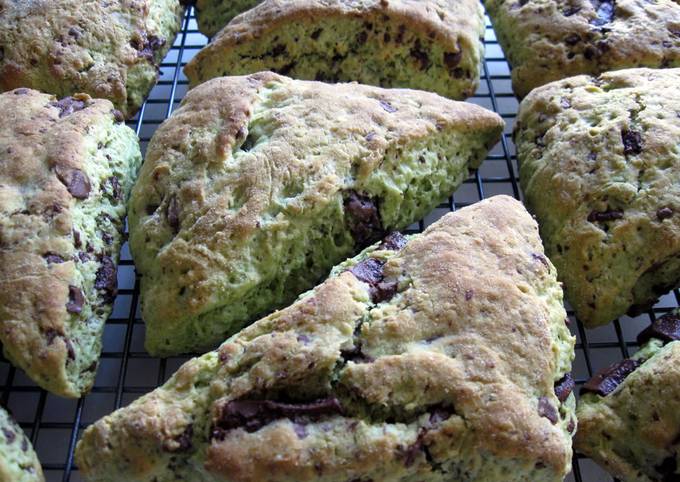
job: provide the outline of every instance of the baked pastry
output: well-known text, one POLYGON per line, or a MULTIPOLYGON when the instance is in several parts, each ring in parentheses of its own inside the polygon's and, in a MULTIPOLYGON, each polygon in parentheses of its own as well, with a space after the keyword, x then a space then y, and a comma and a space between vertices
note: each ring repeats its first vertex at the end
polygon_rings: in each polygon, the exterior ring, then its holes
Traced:
POLYGON ((126 199, 141 159, 138 141, 134 132, 123 124, 109 101, 92 99, 84 93, 58 100, 53 96, 22 88, 0 95, 0 206, 0 337, 6 357, 46 390, 61 396, 78 397, 88 390, 93 383, 101 346, 101 335, 116 292, 116 268, 121 241, 126 199))
POLYGON ((323 279, 333 265, 380 238, 386 231, 405 228, 426 214, 454 190, 483 159, 488 149, 498 141, 504 124, 498 115, 472 104, 450 101, 426 92, 384 89, 354 84, 335 85, 292 80, 269 72, 245 77, 227 77, 212 80, 188 92, 180 108, 158 130, 151 141, 130 204, 130 244, 141 281, 142 311, 146 326, 146 349, 155 356, 209 350, 252 320, 288 303, 323 279))
POLYGON ((87 428, 76 450, 77 465, 88 481, 156 481, 185 480, 253 482, 258 481, 422 481, 479 480, 489 481, 562 480, 570 469, 574 403, 569 376, 574 340, 564 322, 566 316, 554 269, 543 253, 536 225, 519 201, 500 195, 447 215, 420 234, 408 238, 395 234, 335 268, 327 281, 299 298, 293 305, 260 320, 225 342, 219 349, 187 362, 166 384, 87 428))
POLYGON ((680 449, 680 343, 680 312, 675 312, 658 319, 637 338, 644 346, 631 358, 618 363, 596 374, 582 389, 578 409, 579 430, 574 441, 577 450, 589 456, 616 477, 625 481, 648 482, 656 481, 663 482, 680 480, 680 470, 677 462, 680 449))
POLYGON ((269 70, 295 78, 330 82, 353 81, 386 87, 406 87, 431 91, 450 98, 461 99, 471 96, 478 86, 483 52, 484 21, 482 5, 476 0, 357 0, 266 0, 234 19, 186 65, 185 72, 192 85, 225 75, 238 75, 269 70))
POLYGON ((197 0, 195 6, 196 18, 199 30, 208 37, 212 37, 216 34, 237 15, 259 4, 263 0, 197 0))
POLYGON ((93 97, 109 99, 126 118, 134 115, 157 80, 160 62, 170 48, 180 27, 183 11, 180 0, 29 0, 24 1, 0 0, 0 92, 24 86, 63 97, 85 92, 93 97))
POLYGON ((28 439, 23 431, 2 406, 0 406, 0 481, 7 482, 43 482, 44 478, 41 466, 35 453, 28 439))
POLYGON ((677 285, 680 278, 680 156, 677 147, 680 142, 680 101, 677 94, 680 87, 680 69, 631 69, 605 73, 598 77, 580 76, 549 84, 533 91, 521 104, 515 134, 521 182, 528 205, 538 218, 546 250, 564 283, 566 296, 583 322, 590 327, 607 323, 627 312, 633 315, 652 306, 658 297, 677 285))
POLYGON ((669 67, 680 67, 680 4, 674 0, 656 0, 652 2, 640 2, 632 0, 488 0, 485 4, 499 41, 512 67, 512 83, 515 94, 521 98, 537 87, 550 82, 581 74, 597 75, 603 72, 636 67, 664 68, 669 67))

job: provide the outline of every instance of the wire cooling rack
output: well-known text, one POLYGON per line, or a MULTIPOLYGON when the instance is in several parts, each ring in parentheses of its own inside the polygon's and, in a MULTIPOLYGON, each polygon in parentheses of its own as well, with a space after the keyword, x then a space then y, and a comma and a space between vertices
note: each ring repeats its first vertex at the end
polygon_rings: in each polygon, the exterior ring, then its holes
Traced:
MULTIPOLYGON (((127 244, 122 249, 118 278, 119 293, 105 331, 103 352, 94 387, 89 395, 79 400, 67 400, 51 395, 37 387, 22 371, 16 369, 0 356, 0 401, 11 410, 32 441, 40 458, 48 481, 83 481, 73 462, 73 449, 83 429, 101 417, 161 385, 188 357, 175 357, 162 360, 150 357, 143 349, 144 329, 139 310, 139 286, 127 244)), ((478 91, 469 101, 498 112, 507 123, 502 141, 494 147, 478 171, 467 180, 448 201, 440 205, 424 219, 410 227, 410 231, 417 233, 446 213, 492 195, 507 194, 522 199, 518 184, 515 151, 511 136, 518 104, 511 90, 509 68, 488 19, 485 37, 486 51, 482 79, 478 91)), ((627 317, 599 329, 586 331, 569 310, 572 331, 577 337, 576 355, 573 372, 579 386, 596 370, 633 353, 638 348, 634 338, 640 330, 656 317, 669 311, 680 303, 680 294, 676 290, 662 298, 653 310, 636 318, 627 317)), ((136 117, 128 123, 139 135, 143 153, 151 136, 161 122, 169 116, 187 91, 187 81, 181 69, 208 40, 197 30, 193 9, 189 9, 183 21, 183 28, 161 66, 161 79, 136 117)), ((567 481, 612 481, 610 477, 590 460, 577 455, 567 481)))

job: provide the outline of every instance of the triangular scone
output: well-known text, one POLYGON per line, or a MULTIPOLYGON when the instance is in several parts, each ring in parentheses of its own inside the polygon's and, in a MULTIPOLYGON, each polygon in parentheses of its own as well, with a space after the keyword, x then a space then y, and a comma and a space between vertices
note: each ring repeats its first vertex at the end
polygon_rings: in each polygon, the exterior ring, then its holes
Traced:
POLYGON ((5 482, 44 482, 44 477, 40 463, 27 436, 21 428, 0 405, 0 481, 5 482))
POLYGON ((43 388, 61 396, 78 397, 89 390, 94 381, 102 345, 101 336, 116 293, 117 283, 116 269, 121 242, 126 200, 141 160, 138 140, 134 132, 123 124, 120 115, 108 100, 95 100, 83 94, 58 100, 53 96, 21 88, 0 95, 0 339, 6 356, 43 388))
POLYGON ((130 203, 130 241, 141 282, 143 318, 147 324, 147 348, 150 353, 163 355, 210 349, 256 318, 286 304, 324 278, 331 267, 382 236, 383 232, 401 229, 420 219, 453 191, 483 159, 487 151, 500 137, 504 121, 496 114, 475 105, 447 100, 431 93, 405 90, 390 90, 354 84, 329 85, 317 82, 295 81, 269 72, 250 76, 215 79, 189 91, 178 111, 155 132, 130 203))
POLYGON ((631 359, 624 360, 597 373, 582 389, 578 409, 579 429, 574 442, 577 450, 590 457, 616 477, 627 482, 671 482, 680 480, 680 468, 678 461, 680 444, 680 313, 674 312, 660 318, 638 336, 638 341, 644 344, 631 359))
POLYGON ((634 314, 652 305, 658 297, 677 285, 680 279, 680 141, 680 69, 657 70, 631 69, 607 73, 597 77, 580 76, 549 84, 533 91, 521 104, 515 131, 518 158, 521 165, 520 177, 528 206, 537 216, 547 253, 556 266, 567 297, 581 320, 589 327, 604 324, 627 312, 634 314))
POLYGON ((262 0, 197 0, 195 6, 196 18, 199 30, 208 37, 212 37, 216 34, 233 18, 240 13, 245 11, 253 7, 262 2, 262 0))
POLYGON ((406 239, 397 233, 336 268, 329 279, 290 306, 259 321, 225 342, 219 349, 187 362, 165 385, 87 428, 76 451, 77 465, 89 481, 157 481, 184 480, 256 482, 323 481, 449 481, 454 480, 561 481, 570 469, 574 402, 570 372, 574 340, 566 325, 561 290, 551 263, 544 256, 536 224, 518 201, 501 195, 447 215, 420 234, 406 239))
POLYGON ((485 29, 482 5, 478 0, 266 0, 235 18, 185 66, 185 72, 192 85, 220 76, 248 74, 268 70, 299 79, 335 82, 353 81, 386 87, 405 87, 435 92, 448 98, 463 99, 474 94, 478 86, 484 49, 483 40, 485 29))

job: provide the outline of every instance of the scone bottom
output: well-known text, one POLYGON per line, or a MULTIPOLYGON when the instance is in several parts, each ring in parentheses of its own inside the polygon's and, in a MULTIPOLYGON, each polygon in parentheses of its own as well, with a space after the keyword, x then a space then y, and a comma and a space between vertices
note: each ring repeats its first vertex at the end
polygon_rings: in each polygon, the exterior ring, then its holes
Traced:
POLYGON ((219 349, 187 362, 165 385, 87 428, 75 454, 80 471, 91 481, 137 480, 142 481, 198 480, 271 481, 420 480, 562 480, 570 468, 574 401, 569 377, 574 341, 566 326, 561 292, 552 266, 543 255, 535 223, 516 200, 500 196, 445 216, 422 234, 406 238, 396 233, 337 267, 323 284, 300 297, 294 304, 259 321, 227 340, 219 349))

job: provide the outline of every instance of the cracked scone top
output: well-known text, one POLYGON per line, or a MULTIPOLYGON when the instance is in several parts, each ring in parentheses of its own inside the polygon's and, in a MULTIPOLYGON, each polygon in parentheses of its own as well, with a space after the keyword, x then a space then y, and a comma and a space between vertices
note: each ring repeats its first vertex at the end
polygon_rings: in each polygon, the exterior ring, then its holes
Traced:
POLYGON ((0 243, 0 335, 5 355, 43 388, 61 396, 78 397, 88 391, 94 380, 101 347, 101 335, 104 323, 110 313, 117 286, 116 268, 121 241, 126 199, 141 159, 137 137, 131 129, 125 126, 109 100, 93 100, 84 93, 58 100, 53 96, 22 88, 0 95, 0 243))
POLYGON ((642 344, 641 349, 631 357, 598 372, 582 389, 578 409, 579 429, 574 442, 577 450, 591 458, 616 477, 627 482, 672 482, 680 479, 680 467, 677 462, 680 451, 680 337, 680 311, 675 311, 656 320, 638 336, 638 342, 642 344))
POLYGON ((567 297, 581 320, 589 326, 604 324, 627 312, 634 314, 652 305, 658 297, 677 285, 680 275, 680 159, 677 147, 680 142, 680 69, 631 69, 607 73, 597 77, 580 76, 549 84, 533 91, 521 104, 516 125, 515 138, 520 166, 520 178, 528 206, 537 216, 547 253, 557 268, 567 297))
POLYGON ((63 97, 83 92, 95 97, 109 99, 127 117, 134 115, 157 80, 160 62, 170 48, 179 29, 183 10, 179 0, 0 0, 0 92, 20 87, 28 87, 63 97))
POLYGON ((485 29, 482 5, 476 0, 265 0, 250 10, 236 17, 211 40, 185 67, 185 72, 192 85, 223 75, 239 75, 262 71, 274 71, 294 78, 332 82, 351 81, 386 87, 405 87, 430 91, 453 99, 463 99, 472 95, 478 86, 484 49, 483 40, 485 29))
POLYGON ((497 114, 472 104, 451 101, 427 92, 385 89, 354 84, 333 85, 289 79, 269 72, 245 77, 217 78, 189 91, 180 108, 158 129, 151 141, 130 205, 130 244, 141 280, 142 314, 147 326, 146 348, 153 354, 165 355, 212 348, 246 324, 286 304, 324 278, 332 266, 380 238, 384 231, 403 229, 418 220, 454 191, 498 140, 504 123, 497 114))
POLYGON ((680 4, 675 0, 658 0, 647 2, 631 0, 490 0, 485 3, 499 41, 511 64, 513 89, 518 97, 524 97, 534 88, 550 82, 581 74, 597 75, 607 71, 637 67, 663 68, 680 66, 680 4))
POLYGON ((255 482, 344 481, 350 480, 413 481, 483 480, 488 481, 561 481, 570 469, 574 402, 570 372, 574 340, 566 325, 561 290, 550 262, 544 257, 536 223, 517 200, 500 195, 447 215, 420 234, 407 239, 396 233, 335 268, 330 278, 286 308, 262 319, 225 342, 219 349, 187 362, 163 386, 88 427, 77 447, 76 462, 87 481, 157 481, 186 480, 255 482))
POLYGON ((262 0, 197 0, 195 6, 196 18, 199 30, 208 37, 212 37, 231 20, 235 16, 253 7, 262 2, 262 0))
POLYGON ((44 482, 44 478, 41 466, 28 438, 20 426, 16 423, 2 406, 0 406, 0 481, 5 482, 44 482))

